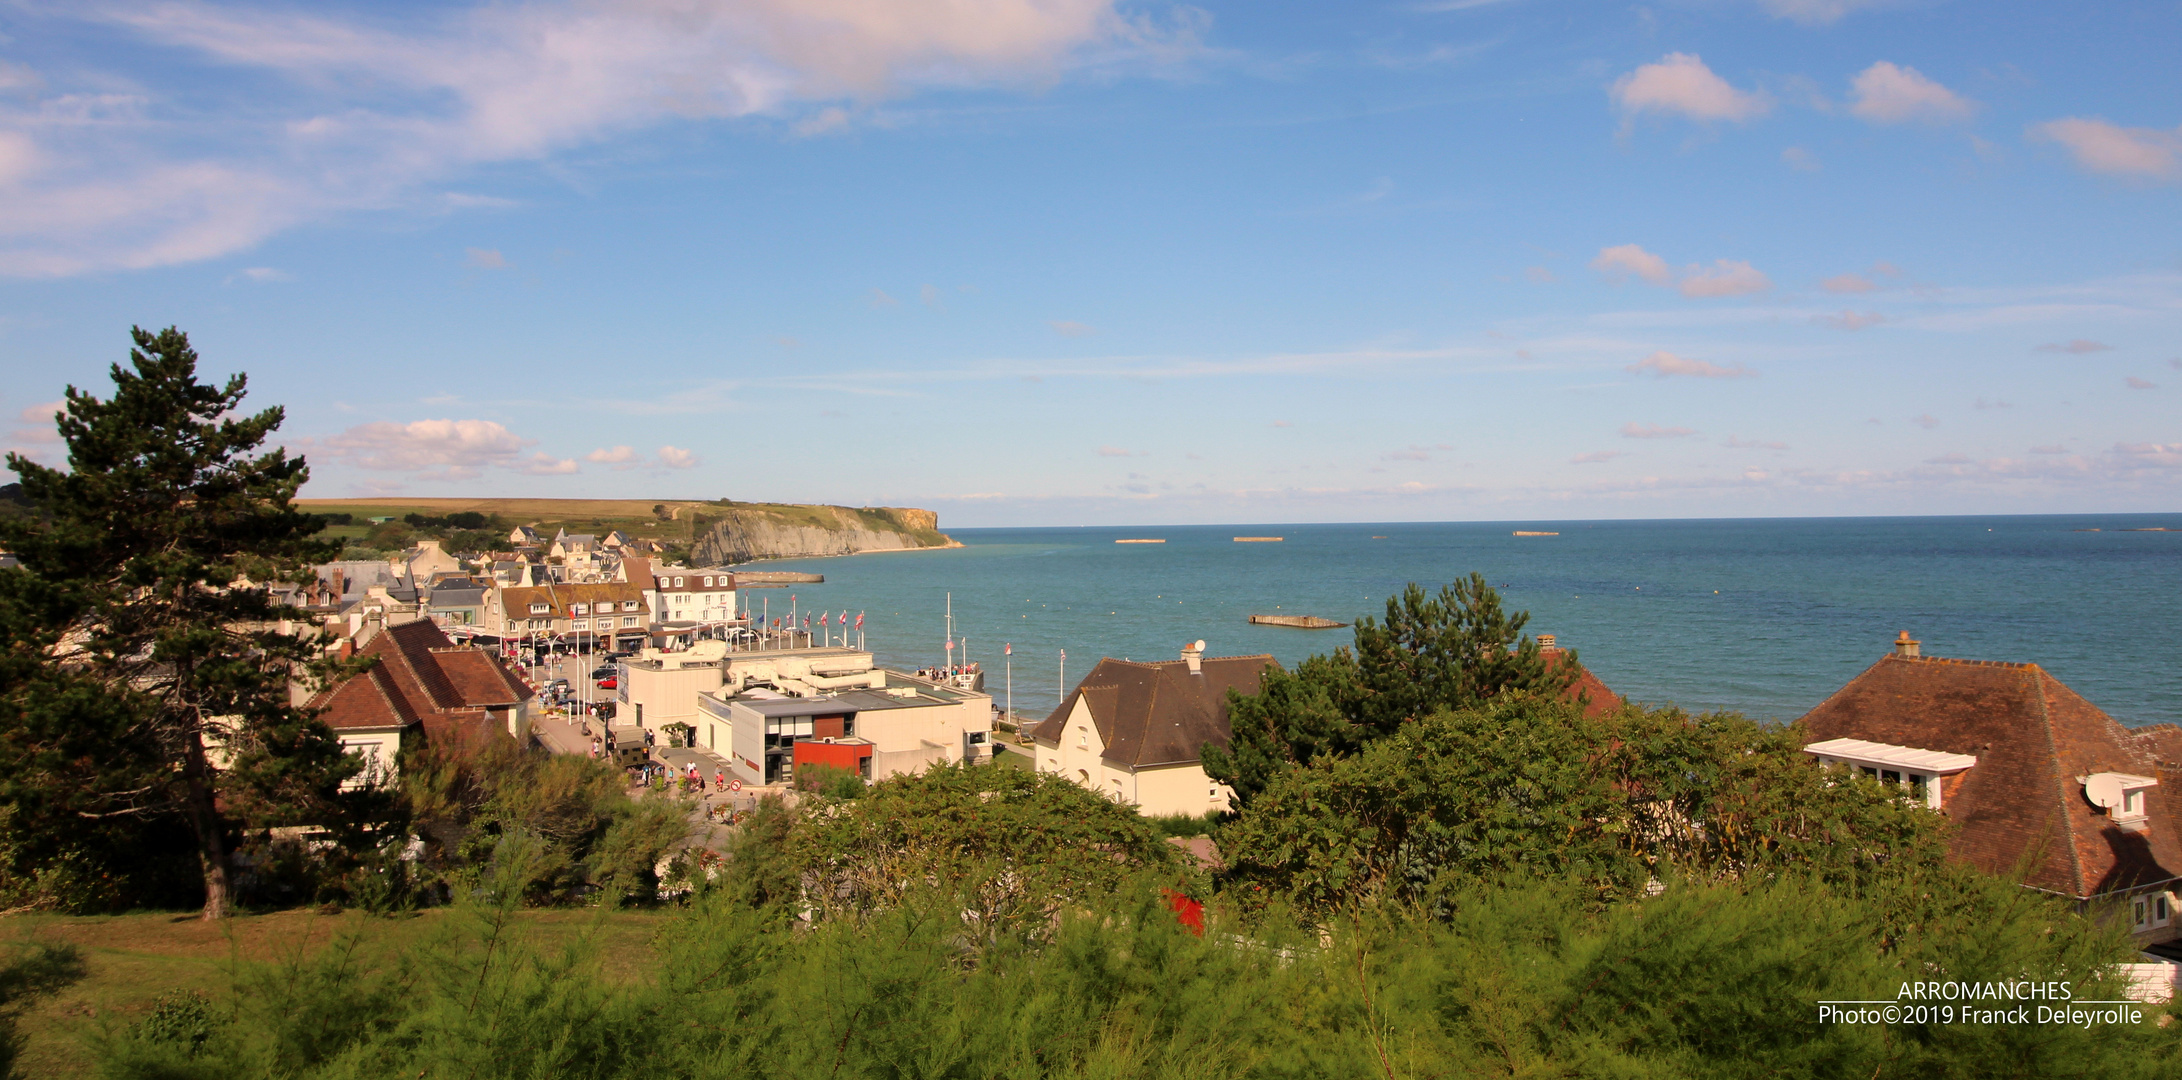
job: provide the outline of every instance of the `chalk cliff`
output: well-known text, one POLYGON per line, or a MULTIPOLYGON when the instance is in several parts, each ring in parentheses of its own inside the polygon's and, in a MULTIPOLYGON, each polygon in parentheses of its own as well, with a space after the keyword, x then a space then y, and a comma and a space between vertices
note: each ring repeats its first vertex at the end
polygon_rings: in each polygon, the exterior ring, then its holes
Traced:
POLYGON ((755 560, 844 555, 866 552, 961 546, 937 530, 937 515, 934 511, 909 508, 853 508, 815 505, 748 504, 721 508, 703 507, 704 529, 692 550, 691 559, 695 565, 737 564, 755 560))

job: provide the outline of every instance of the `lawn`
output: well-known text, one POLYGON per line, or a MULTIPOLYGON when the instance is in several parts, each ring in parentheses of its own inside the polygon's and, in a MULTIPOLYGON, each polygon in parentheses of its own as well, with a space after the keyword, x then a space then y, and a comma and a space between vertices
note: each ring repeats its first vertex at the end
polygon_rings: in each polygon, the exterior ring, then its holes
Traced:
MULTIPOLYGON (((451 914, 439 908, 402 918, 371 918, 358 913, 330 915, 307 909, 237 917, 211 925, 188 913, 142 913, 104 917, 18 916, 0 918, 0 949, 11 950, 28 941, 69 942, 82 950, 84 976, 55 995, 39 1001, 26 1011, 19 1027, 27 1042, 18 1067, 29 1077, 88 1077, 93 1071, 84 1048, 85 1036, 130 1023, 144 1014, 159 995, 173 989, 199 989, 218 998, 228 993, 235 962, 270 961, 321 948, 340 931, 354 929, 364 933, 367 950, 388 954, 425 947, 451 914)), ((601 919, 596 911, 535 911, 520 916, 531 940, 543 945, 569 940, 599 924, 608 975, 635 978, 653 957, 651 942, 674 918, 669 914, 621 911, 601 919)))

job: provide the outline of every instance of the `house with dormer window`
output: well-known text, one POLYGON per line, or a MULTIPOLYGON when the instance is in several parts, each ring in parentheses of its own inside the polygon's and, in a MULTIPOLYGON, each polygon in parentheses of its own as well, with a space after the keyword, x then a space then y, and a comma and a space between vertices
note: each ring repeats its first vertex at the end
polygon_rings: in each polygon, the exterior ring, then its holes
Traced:
POLYGON ((1904 796, 1958 823, 1950 854, 1957 860, 2045 892, 2073 899, 2087 914, 2123 920, 2142 946, 2182 939, 2182 922, 2174 911, 2182 873, 2182 838, 2174 806, 2176 775, 2182 772, 2182 730, 2172 725, 2127 729, 2037 664, 1930 657, 1903 631, 1890 652, 1799 720, 1809 740, 1803 751, 1821 766, 1851 771, 1902 789, 1904 796))

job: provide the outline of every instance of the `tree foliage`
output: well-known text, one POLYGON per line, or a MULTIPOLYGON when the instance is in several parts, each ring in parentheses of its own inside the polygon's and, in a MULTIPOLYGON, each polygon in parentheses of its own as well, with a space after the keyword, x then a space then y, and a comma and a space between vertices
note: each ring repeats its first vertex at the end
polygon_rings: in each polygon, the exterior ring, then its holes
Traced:
POLYGON ((977 937, 984 940, 1040 935, 1059 911, 1104 895, 1137 873, 1161 872, 1178 885, 1187 883, 1179 855, 1135 811, 1061 777, 988 764, 974 767, 942 767, 882 780, 851 801, 807 793, 794 811, 773 807, 755 825, 756 833, 774 838, 770 844, 747 844, 734 851, 737 872, 760 875, 767 901, 828 918, 862 918, 900 906, 931 882, 948 882, 977 937))
POLYGON ((1405 724, 1442 710, 1461 710, 1515 697, 1560 698, 1582 675, 1574 651, 1561 651, 1550 662, 1535 640, 1523 635, 1527 612, 1508 613, 1482 575, 1474 573, 1431 595, 1414 583, 1387 601, 1384 622, 1366 616, 1356 621, 1353 646, 1304 660, 1293 673, 1268 670, 1256 696, 1230 695, 1231 740, 1227 747, 1207 746, 1201 755, 1208 775, 1236 791, 1238 804, 1247 804, 1287 769, 1319 759, 1356 754, 1367 743, 1394 733, 1405 724))
POLYGON ((1897 788, 1814 768, 1795 729, 1766 728, 1733 715, 1701 716, 1631 707, 1604 718, 1588 718, 1567 702, 1520 697, 1484 707, 1435 714, 1368 745, 1360 754, 1287 770, 1220 836, 1234 885, 1258 903, 1279 897, 1318 919, 1381 896, 1425 904, 1447 888, 1519 874, 1578 882, 1595 902, 1629 897, 1664 880, 1736 880, 1795 873, 1858 889, 1880 880, 1884 871, 1931 870, 1943 861, 1946 820, 1903 801, 1897 788))
POLYGON ((153 832, 178 815, 193 833, 207 917, 224 915, 235 898, 231 854, 241 828, 310 822, 341 828, 359 823, 359 800, 342 798, 339 784, 358 769, 327 728, 291 702, 288 685, 316 659, 315 645, 278 627, 290 615, 265 587, 268 579, 331 556, 333 546, 313 540, 323 523, 291 505, 308 472, 302 459, 261 447, 282 422, 281 408, 240 415, 246 380, 238 374, 219 386, 197 381, 197 358, 184 335, 172 328, 155 334, 137 328, 129 363, 111 368, 114 394, 105 400, 70 386, 56 424, 69 456, 65 471, 8 455, 33 515, 0 523, 0 539, 24 564, 0 589, 0 625, 12 673, 0 729, 0 815, 36 830, 43 842, 19 845, 9 877, 18 882, 58 852, 98 850, 97 821, 131 821, 153 832))

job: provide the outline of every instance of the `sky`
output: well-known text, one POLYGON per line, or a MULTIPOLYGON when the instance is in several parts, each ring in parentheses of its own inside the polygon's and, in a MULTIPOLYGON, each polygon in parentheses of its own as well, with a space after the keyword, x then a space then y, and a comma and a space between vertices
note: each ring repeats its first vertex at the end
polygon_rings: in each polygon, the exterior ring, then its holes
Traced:
POLYGON ((2075 5, 1957 0, 1677 0, 1642 5, 1513 0, 1168 4, 1112 0, 610 0, 419 4, 21 1, 0 6, 0 424, 7 449, 58 464, 51 418, 67 385, 105 396, 133 325, 186 330, 208 379, 247 372, 251 406, 284 405, 282 441, 312 463, 307 495, 709 498, 927 507, 954 526, 2178 511, 2182 500, 2182 3, 2075 5))

